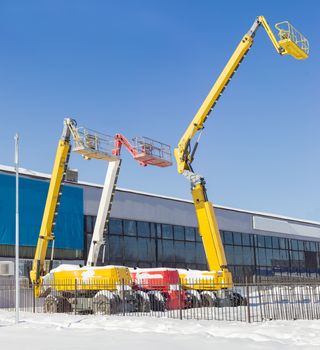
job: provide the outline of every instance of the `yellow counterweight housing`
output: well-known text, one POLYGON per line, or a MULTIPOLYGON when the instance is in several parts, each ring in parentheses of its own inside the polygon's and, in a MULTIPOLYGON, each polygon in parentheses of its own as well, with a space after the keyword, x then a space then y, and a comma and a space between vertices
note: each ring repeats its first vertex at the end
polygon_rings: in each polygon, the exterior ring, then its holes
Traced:
POLYGON ((205 290, 210 291, 232 288, 232 273, 225 269, 222 273, 215 271, 208 271, 192 270, 178 269, 179 277, 181 285, 184 290, 196 290, 201 291, 205 290))
POLYGON ((111 266, 91 267, 86 267, 63 270, 53 271, 50 274, 44 278, 43 288, 46 289, 46 284, 52 289, 62 292, 73 291, 93 291, 106 290, 113 291, 120 290, 122 285, 131 288, 133 284, 129 269, 123 266, 111 266), (46 278, 49 282, 47 283, 46 278))

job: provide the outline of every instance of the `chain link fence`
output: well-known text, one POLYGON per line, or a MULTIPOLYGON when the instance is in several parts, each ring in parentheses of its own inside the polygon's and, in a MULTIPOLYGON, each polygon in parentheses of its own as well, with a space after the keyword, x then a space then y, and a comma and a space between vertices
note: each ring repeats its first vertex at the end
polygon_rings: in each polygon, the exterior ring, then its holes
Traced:
MULTIPOLYGON (((20 280, 20 310, 39 313, 97 314, 102 315, 143 316, 183 319, 212 320, 251 322, 259 322, 267 320, 312 320, 320 318, 320 283, 283 283, 273 284, 267 283, 251 284, 247 283, 234 285, 233 289, 218 289, 218 286, 206 284, 203 289, 199 288, 199 280, 189 284, 190 289, 186 290, 179 284, 144 284, 134 285, 129 281, 104 281, 92 283, 67 282, 58 284, 50 283, 43 285, 41 289, 41 296, 36 296, 35 289, 27 280, 20 280)), ((0 310, 15 310, 15 286, 13 280, 2 280, 0 286, 0 310)))

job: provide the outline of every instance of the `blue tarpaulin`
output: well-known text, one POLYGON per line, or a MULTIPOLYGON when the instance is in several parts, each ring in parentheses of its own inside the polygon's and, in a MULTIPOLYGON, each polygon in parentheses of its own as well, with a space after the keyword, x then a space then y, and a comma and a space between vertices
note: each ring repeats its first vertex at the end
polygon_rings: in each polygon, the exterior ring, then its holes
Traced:
MULTIPOLYGON (((38 238, 46 199, 49 185, 49 181, 20 177, 19 182, 19 191, 20 201, 19 205, 20 217, 20 244, 23 246, 35 246, 38 238)), ((63 192, 59 209, 56 227, 54 233, 56 238, 55 243, 55 248, 76 249, 83 249, 83 234, 84 230, 83 225, 83 190, 77 187, 65 185, 63 188, 63 192)), ((14 175, 6 174, 0 174, 0 244, 6 244, 11 245, 15 244, 15 179, 14 175)))

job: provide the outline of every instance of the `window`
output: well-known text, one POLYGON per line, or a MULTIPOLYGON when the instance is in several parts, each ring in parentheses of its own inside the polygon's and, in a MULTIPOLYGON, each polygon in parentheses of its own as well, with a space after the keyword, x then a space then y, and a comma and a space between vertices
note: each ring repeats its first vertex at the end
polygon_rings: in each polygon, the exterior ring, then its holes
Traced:
POLYGON ((169 240, 162 240, 162 259, 165 261, 171 262, 175 262, 175 257, 174 246, 173 241, 169 240))
POLYGON ((156 261, 155 240, 151 239, 142 238, 138 238, 138 258, 137 256, 138 261, 147 261, 151 262, 151 263, 156 261))
POLYGON ((183 240, 185 239, 184 232, 184 227, 182 226, 174 226, 174 239, 177 240, 183 240))
POLYGON ((113 234, 122 235, 123 232, 122 227, 122 220, 118 219, 114 219, 112 217, 109 222, 109 230, 110 234, 113 234))
POLYGON ((161 224, 156 224, 156 236, 159 238, 161 238, 161 224))
POLYGON ((224 236, 224 240, 225 244, 229 244, 232 245, 233 243, 233 237, 232 232, 224 231, 223 236, 224 236))
POLYGON ((272 237, 272 247, 275 249, 279 249, 280 245, 279 244, 279 238, 277 237, 272 237))
POLYGON ((151 237, 155 238, 156 236, 156 224, 154 223, 150 223, 150 229, 151 237))
POLYGON ((124 234, 127 235, 132 236, 136 236, 136 222, 133 220, 124 220, 124 234))
POLYGON ((304 250, 303 241, 299 240, 298 241, 298 250, 303 251, 304 250))
POLYGON ((256 237, 257 247, 265 247, 265 243, 264 236, 258 235, 256 237))
POLYGON ((109 257, 111 261, 122 261, 123 257, 123 249, 122 244, 123 238, 118 236, 110 236, 109 239, 110 244, 109 247, 109 257))
POLYGON ((242 247, 240 246, 234 246, 234 264, 237 265, 242 265, 243 263, 243 254, 242 247))
POLYGON ((177 262, 185 262, 185 243, 182 241, 176 241, 174 242, 175 260, 177 262))
POLYGON ((292 238, 291 242, 291 246, 292 250, 298 250, 298 241, 297 240, 293 240, 292 238))
POLYGON ((192 227, 185 227, 185 239, 189 241, 195 241, 195 229, 192 227))
POLYGON ((225 248, 225 252, 228 265, 233 265, 234 263, 234 251, 233 253, 234 247, 232 246, 226 246, 225 248))
POLYGON ((197 243, 196 246, 196 260, 197 264, 206 264, 206 259, 203 246, 201 243, 197 243))
POLYGON ((171 239, 173 239, 173 234, 172 225, 164 224, 162 224, 162 238, 171 239))
POLYGON ((136 261, 138 260, 138 251, 137 238, 135 237, 131 237, 125 236, 124 239, 124 246, 125 256, 125 260, 136 261))
POLYGON ((257 251, 257 255, 258 265, 262 266, 266 266, 266 252, 264 248, 258 248, 257 251))
POLYGON ((287 249, 287 239, 283 238, 281 238, 279 239, 280 249, 287 249))
POLYGON ((254 265, 254 258, 253 249, 250 247, 243 247, 243 264, 246 265, 254 265))
POLYGON ((246 233, 242 233, 242 244, 248 246, 252 245, 251 244, 250 241, 250 235, 246 233))
POLYGON ((234 232, 233 235, 234 245, 242 245, 241 234, 241 233, 234 232))
POLYGON ((137 221, 137 226, 138 236, 143 237, 150 237, 150 227, 148 222, 137 221))
POLYGON ((185 245, 185 261, 187 264, 190 263, 194 263, 196 260, 196 243, 192 242, 186 242, 185 245))
POLYGON ((273 258, 273 253, 272 249, 266 249, 266 265, 271 267, 272 266, 273 258))
POLYGON ((272 237, 269 236, 265 236, 265 244, 266 248, 272 248, 272 237))

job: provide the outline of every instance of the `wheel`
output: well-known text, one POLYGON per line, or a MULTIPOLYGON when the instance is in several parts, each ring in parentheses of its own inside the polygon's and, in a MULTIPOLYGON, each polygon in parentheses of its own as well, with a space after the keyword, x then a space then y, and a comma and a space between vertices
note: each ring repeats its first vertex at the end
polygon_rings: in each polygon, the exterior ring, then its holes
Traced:
POLYGON ((231 304, 233 307, 242 306, 246 306, 247 304, 247 299, 242 296, 238 293, 236 292, 232 292, 232 294, 230 296, 231 300, 231 304))
POLYGON ((150 312, 151 308, 150 301, 146 293, 145 294, 144 292, 145 296, 140 294, 141 293, 137 293, 136 296, 136 311, 139 312, 146 312, 144 313, 150 312))
POLYGON ((93 302, 93 312, 94 314, 105 315, 109 315, 113 314, 117 312, 117 306, 116 299, 103 294, 101 294, 95 296, 93 302))
POLYGON ((214 293, 210 291, 208 292, 203 292, 200 294, 201 298, 201 306, 206 307, 212 307, 216 306, 217 302, 216 301, 216 297, 214 293))
POLYGON ((153 311, 159 311, 164 312, 165 310, 165 301, 157 296, 157 294, 149 293, 148 294, 150 302, 150 309, 153 311))
POLYGON ((187 290, 186 293, 187 305, 192 308, 196 308, 201 306, 201 298, 199 292, 198 292, 194 290, 187 290))
POLYGON ((71 312, 71 305, 69 301, 65 298, 61 296, 57 296, 49 295, 45 298, 44 306, 43 307, 44 313, 67 313, 71 312))

